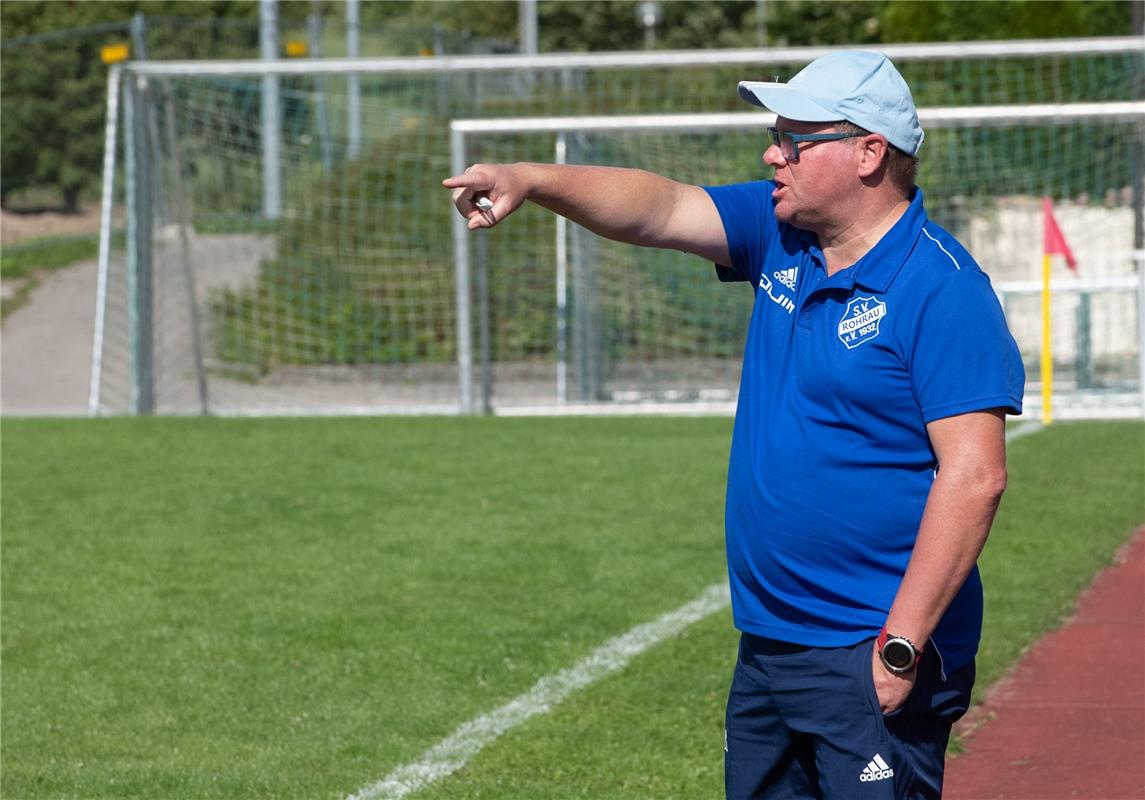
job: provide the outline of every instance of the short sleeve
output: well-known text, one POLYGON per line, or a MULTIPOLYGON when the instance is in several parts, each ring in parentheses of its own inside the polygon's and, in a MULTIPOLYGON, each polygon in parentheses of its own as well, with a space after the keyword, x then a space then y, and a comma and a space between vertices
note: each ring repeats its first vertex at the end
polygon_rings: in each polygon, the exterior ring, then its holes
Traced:
POLYGON ((749 281, 754 285, 759 279, 759 270, 763 260, 767 231, 777 231, 777 226, 771 196, 774 186, 769 180, 719 186, 703 187, 714 202, 724 227, 732 263, 728 265, 716 265, 717 275, 721 281, 749 281))
POLYGON ((1015 415, 1021 413, 1025 373, 1019 350, 1008 328, 999 302, 985 274, 978 269, 964 268, 939 282, 920 306, 909 346, 911 386, 926 422, 970 412, 998 408, 1015 415))

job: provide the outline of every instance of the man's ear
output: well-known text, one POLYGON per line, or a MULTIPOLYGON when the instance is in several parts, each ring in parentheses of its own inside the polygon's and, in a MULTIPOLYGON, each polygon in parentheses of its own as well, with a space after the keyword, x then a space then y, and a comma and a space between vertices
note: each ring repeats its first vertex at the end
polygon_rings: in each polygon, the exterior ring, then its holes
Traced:
POLYGON ((885 138, 877 134, 872 134, 862 138, 857 146, 860 150, 859 177, 868 178, 876 175, 880 170, 884 169, 889 160, 889 146, 885 138))

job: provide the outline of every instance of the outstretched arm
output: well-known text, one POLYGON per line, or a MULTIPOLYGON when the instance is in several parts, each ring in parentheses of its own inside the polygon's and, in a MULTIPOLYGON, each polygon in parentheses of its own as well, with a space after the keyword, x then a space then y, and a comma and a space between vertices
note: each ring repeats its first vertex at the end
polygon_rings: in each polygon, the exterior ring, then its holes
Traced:
POLYGON ((468 168, 464 174, 447 178, 442 185, 453 190, 453 200, 471 230, 493 227, 528 200, 549 209, 606 238, 637 245, 682 250, 723 265, 730 261, 725 231, 713 201, 703 189, 641 170, 590 166, 522 163, 509 165, 476 164, 468 168), (481 197, 493 202, 491 209, 483 209, 476 204, 481 197))

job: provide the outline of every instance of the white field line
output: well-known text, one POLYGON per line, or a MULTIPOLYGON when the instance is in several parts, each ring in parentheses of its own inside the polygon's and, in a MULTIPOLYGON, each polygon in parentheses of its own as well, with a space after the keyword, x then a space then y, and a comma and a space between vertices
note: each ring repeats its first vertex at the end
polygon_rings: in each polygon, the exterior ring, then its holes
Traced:
POLYGON ((456 771, 481 750, 501 735, 532 717, 546 713, 573 693, 624 668, 631 659, 664 640, 675 636, 691 625, 727 607, 729 603, 729 591, 726 581, 708 587, 693 601, 605 642, 580 662, 553 675, 542 678, 528 691, 495 710, 464 723, 446 738, 428 750, 416 761, 398 767, 383 779, 349 796, 348 800, 395 800, 422 789, 456 771))
MULTIPOLYGON (((607 641, 578 663, 551 676, 543 677, 528 691, 495 710, 463 724, 449 736, 425 752, 419 760, 398 767, 383 779, 349 796, 346 800, 397 800, 422 789, 458 770, 486 746, 506 732, 535 716, 546 713, 573 693, 624 668, 631 659, 662 641, 677 635, 690 625, 727 607, 729 600, 728 585, 722 581, 705 589, 697 599, 648 623, 638 626, 623 634, 607 641)), ((1042 430, 1044 426, 1037 420, 1017 424, 1005 435, 1008 442, 1042 430)))
POLYGON ((1045 427, 1041 421, 1037 420, 1027 420, 1016 424, 1006 433, 1005 438, 1007 444, 1015 440, 1040 431, 1045 427))

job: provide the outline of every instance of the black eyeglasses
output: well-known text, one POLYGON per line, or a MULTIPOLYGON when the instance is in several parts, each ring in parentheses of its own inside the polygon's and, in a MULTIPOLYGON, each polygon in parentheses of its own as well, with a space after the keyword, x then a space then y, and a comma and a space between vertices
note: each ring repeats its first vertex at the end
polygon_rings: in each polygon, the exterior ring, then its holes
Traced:
POLYGON ((799 142, 817 142, 842 140, 868 135, 864 133, 839 133, 798 134, 780 130, 775 127, 768 127, 767 131, 771 144, 778 147, 783 158, 790 163, 799 163, 799 142))

